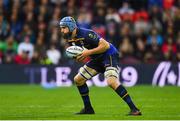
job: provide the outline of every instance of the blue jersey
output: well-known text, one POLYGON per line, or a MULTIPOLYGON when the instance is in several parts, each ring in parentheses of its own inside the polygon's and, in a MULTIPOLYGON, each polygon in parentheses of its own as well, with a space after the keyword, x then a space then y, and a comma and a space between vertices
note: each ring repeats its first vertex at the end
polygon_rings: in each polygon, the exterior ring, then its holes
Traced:
MULTIPOLYGON (((78 28, 77 31, 75 38, 71 40, 68 40, 68 43, 71 45, 73 45, 73 43, 78 46, 82 46, 81 47, 83 46, 88 49, 92 49, 98 47, 98 43, 99 43, 101 37, 95 32, 91 30, 82 28, 78 28)), ((91 55, 91 58, 94 59, 99 57, 103 57, 111 55, 118 54, 118 52, 116 48, 110 43, 109 42, 110 48, 104 52, 99 54, 95 54, 91 55)))

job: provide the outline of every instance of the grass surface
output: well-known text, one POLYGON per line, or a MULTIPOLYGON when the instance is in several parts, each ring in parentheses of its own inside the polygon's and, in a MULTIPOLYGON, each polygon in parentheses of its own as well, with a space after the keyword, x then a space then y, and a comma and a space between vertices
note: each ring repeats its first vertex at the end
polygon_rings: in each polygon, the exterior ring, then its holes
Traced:
POLYGON ((136 104, 141 110, 143 114, 142 116, 125 116, 129 111, 128 106, 124 103, 122 99, 108 87, 103 88, 97 87, 90 87, 90 93, 92 104, 96 112, 96 115, 74 115, 75 112, 79 111, 82 107, 82 102, 77 90, 75 86, 67 88, 68 87, 62 87, 51 89, 45 89, 39 86, 35 85, 0 85, 0 120, 9 119, 39 119, 44 120, 59 119, 57 120, 65 119, 69 120, 73 119, 80 120, 97 120, 101 119, 106 120, 122 120, 124 119, 129 120, 133 119, 134 120, 140 120, 147 119, 145 120, 158 119, 162 119, 166 120, 171 119, 180 119, 180 87, 167 86, 162 88, 159 87, 145 86, 144 85, 127 88, 132 98, 136 104))

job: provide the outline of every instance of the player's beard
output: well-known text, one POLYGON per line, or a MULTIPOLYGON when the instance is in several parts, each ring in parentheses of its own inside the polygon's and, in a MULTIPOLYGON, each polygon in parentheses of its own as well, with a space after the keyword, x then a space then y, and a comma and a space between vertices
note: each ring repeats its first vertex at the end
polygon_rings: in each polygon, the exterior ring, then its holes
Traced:
POLYGON ((72 35, 72 32, 67 32, 69 33, 64 34, 66 33, 62 34, 62 35, 64 39, 70 39, 72 35))

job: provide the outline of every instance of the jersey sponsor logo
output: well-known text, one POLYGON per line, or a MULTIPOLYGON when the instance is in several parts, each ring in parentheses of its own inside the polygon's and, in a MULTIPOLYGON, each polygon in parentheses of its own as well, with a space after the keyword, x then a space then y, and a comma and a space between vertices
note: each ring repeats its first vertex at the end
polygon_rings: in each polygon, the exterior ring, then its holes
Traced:
POLYGON ((93 33, 89 33, 88 36, 88 37, 92 39, 96 39, 97 37, 97 35, 93 33))

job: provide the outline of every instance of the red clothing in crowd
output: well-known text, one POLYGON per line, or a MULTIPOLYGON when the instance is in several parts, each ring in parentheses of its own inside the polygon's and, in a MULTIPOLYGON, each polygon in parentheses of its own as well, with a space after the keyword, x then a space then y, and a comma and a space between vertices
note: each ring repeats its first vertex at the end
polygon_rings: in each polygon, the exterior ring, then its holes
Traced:
POLYGON ((14 60, 16 64, 30 64, 30 60, 27 58, 23 58, 22 56, 18 55, 16 55, 14 60))
POLYGON ((177 49, 175 44, 170 45, 166 43, 165 42, 162 46, 162 52, 165 53, 169 51, 174 52, 172 53, 176 53, 177 49))
POLYGON ((164 9, 168 9, 172 8, 172 7, 174 4, 174 0, 163 0, 163 7, 164 9))
POLYGON ((141 11, 135 12, 134 17, 134 21, 133 19, 134 22, 140 19, 141 18, 142 18, 146 21, 148 21, 149 16, 147 12, 148 11, 142 10, 141 11))

